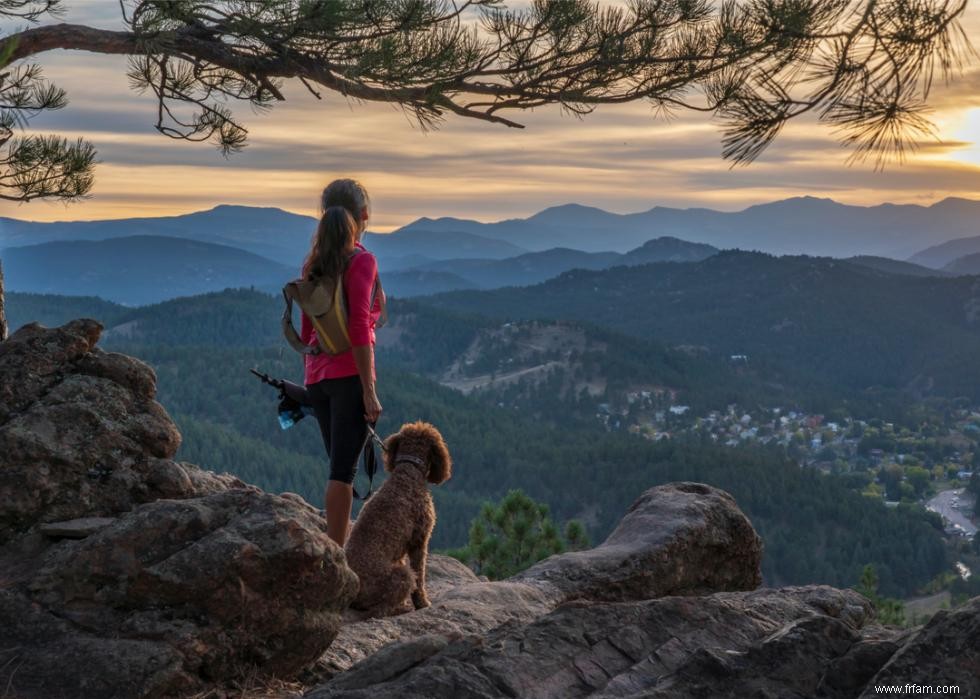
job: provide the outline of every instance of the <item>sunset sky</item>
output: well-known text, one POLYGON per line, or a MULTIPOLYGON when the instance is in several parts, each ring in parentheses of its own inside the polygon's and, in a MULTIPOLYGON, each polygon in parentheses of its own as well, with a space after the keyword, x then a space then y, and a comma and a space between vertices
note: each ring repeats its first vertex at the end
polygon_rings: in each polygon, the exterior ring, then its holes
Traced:
MULTIPOLYGON (((800 195, 825 196, 849 204, 873 204, 885 201, 927 204, 951 195, 980 199, 980 66, 974 65, 951 86, 935 89, 931 101, 941 140, 879 173, 869 164, 846 166, 848 152, 839 147, 831 130, 807 121, 790 125, 771 148, 753 165, 732 169, 721 159, 720 130, 706 115, 683 114, 668 122, 657 117, 648 104, 606 107, 581 120, 548 108, 517 116, 528 128, 520 130, 452 117, 437 131, 424 133, 403 113, 390 105, 350 103, 330 93, 319 103, 299 85, 290 85, 286 101, 267 114, 254 115, 247 105, 234 105, 236 115, 250 130, 250 147, 226 160, 211 145, 176 142, 154 132, 155 100, 129 90, 124 58, 58 51, 40 56, 48 77, 68 90, 71 103, 67 109, 34 120, 31 129, 90 139, 100 152, 96 186, 90 200, 70 205, 38 202, 22 205, 0 202, 0 216, 39 220, 89 219, 168 215, 206 209, 218 204, 273 206, 313 215, 319 190, 333 177, 354 176, 366 183, 374 202, 373 230, 388 231, 421 216, 457 216, 488 221, 530 215, 546 207, 575 202, 622 213, 646 210, 657 205, 734 210, 756 203, 800 195)), ((70 0, 66 21, 116 26, 119 5, 108 0, 70 0)), ((965 23, 974 45, 980 46, 980 2, 973 2, 965 23)))

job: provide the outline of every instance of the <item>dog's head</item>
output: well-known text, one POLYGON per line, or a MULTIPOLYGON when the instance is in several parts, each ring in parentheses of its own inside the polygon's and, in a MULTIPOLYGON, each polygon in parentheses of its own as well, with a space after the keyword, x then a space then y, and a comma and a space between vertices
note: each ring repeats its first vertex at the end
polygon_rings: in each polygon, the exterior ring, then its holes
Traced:
POLYGON ((409 457, 406 461, 420 460, 423 464, 420 468, 427 468, 426 477, 429 482, 435 484, 443 483, 451 477, 452 464, 448 449, 439 431, 429 423, 420 421, 404 424, 398 432, 389 436, 385 441, 385 469, 392 471, 400 456, 409 457))

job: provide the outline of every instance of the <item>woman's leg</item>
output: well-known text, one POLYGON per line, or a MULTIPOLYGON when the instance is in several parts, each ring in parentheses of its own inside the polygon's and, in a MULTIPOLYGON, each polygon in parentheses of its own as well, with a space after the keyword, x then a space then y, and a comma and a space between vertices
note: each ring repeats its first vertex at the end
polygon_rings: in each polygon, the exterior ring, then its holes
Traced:
MULTIPOLYGON (((307 386, 308 393, 313 410, 318 423, 328 460, 331 454, 331 403, 329 385, 329 379, 307 386)), ((344 500, 341 496, 338 500, 338 490, 331 491, 330 484, 334 482, 329 480, 324 492, 324 512, 328 522, 328 534, 334 541, 343 545, 338 525, 331 527, 331 515, 335 513, 338 515, 333 519, 339 519, 340 513, 345 510, 344 500)), ((350 510, 349 501, 346 507, 346 517, 349 518, 350 510)))
POLYGON ((339 379, 330 380, 331 409, 330 414, 330 450, 331 472, 325 495, 328 527, 328 535, 342 547, 346 542, 349 530, 353 496, 352 485, 357 468, 357 461, 361 453, 367 433, 360 380, 358 375, 339 379))
POLYGON ((348 535, 353 496, 353 489, 351 484, 335 480, 329 480, 325 492, 325 506, 328 536, 341 547, 345 545, 348 535))

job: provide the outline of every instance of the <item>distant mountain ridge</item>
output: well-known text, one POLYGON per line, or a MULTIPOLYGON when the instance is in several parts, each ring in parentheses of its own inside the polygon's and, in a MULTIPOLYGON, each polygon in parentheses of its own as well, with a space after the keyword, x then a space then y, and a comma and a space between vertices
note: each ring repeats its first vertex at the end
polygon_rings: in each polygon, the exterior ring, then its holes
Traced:
POLYGON ((950 276, 947 272, 908 262, 874 256, 856 256, 843 260, 848 263, 873 269, 891 274, 895 274, 920 277, 927 276, 950 276))
POLYGON ((173 216, 85 221, 35 222, 6 218, 0 219, 0 248, 33 245, 51 242, 73 240, 104 240, 123 237, 144 236, 160 236, 195 240, 201 242, 234 247, 287 264, 300 260, 309 243, 315 224, 313 219, 276 208, 221 205, 209 210, 173 216))
MULTIPOLYGON (((888 273, 912 276, 980 274, 976 259, 959 260, 980 251, 980 202, 949 198, 928 207, 884 204, 873 207, 844 206, 830 200, 802 197, 751 207, 739 212, 657 207, 637 214, 620 215, 578 204, 548 208, 526 219, 508 219, 493 223, 448 218, 419 220, 391 234, 365 234, 365 245, 377 255, 386 288, 393 296, 405 297, 468 289, 486 289, 537 284, 574 269, 597 270, 657 262, 697 262, 728 248, 811 255, 853 253, 846 262, 888 273)), ((316 227, 316 219, 274 208, 221 205, 206 211, 177 216, 99 221, 40 223, 0 218, 0 240, 10 288, 26 292, 93 295, 131 305, 155 302, 178 296, 252 285, 272 292, 297 274, 316 227), (150 266, 145 276, 137 272, 140 267, 150 266)))
POLYGON ((942 269, 954 263, 957 259, 975 254, 980 253, 980 235, 971 237, 957 238, 928 248, 910 257, 908 261, 917 264, 936 269, 942 269))
MULTIPOLYGON (((726 212, 703 208, 681 209, 657 206, 647 211, 622 215, 579 204, 550 207, 525 219, 513 218, 490 223, 458 218, 420 218, 390 234, 368 234, 366 242, 387 269, 407 269, 434 260, 486 258, 499 259, 557 248, 567 248, 590 253, 613 252, 624 254, 655 238, 671 237, 725 249, 737 248, 779 254, 803 254, 835 257, 874 256, 905 260, 939 270, 957 257, 980 251, 980 201, 948 198, 928 206, 885 204, 868 207, 845 205, 826 198, 798 197, 726 212), (928 251, 949 244, 949 250, 928 251)), ((316 225, 316 219, 275 208, 222 205, 206 211, 167 217, 44 223, 0 217, 0 247, 12 247, 64 240, 96 240, 137 235, 163 235, 237 247, 293 267, 304 257, 316 225)))
MULTIPOLYGON (((317 223, 316 219, 275 208, 220 205, 209 210, 175 216, 47 223, 0 218, 0 248, 19 247, 59 241, 100 240, 139 236, 161 236, 235 247, 297 269, 309 248, 317 223)), ((403 268, 432 260, 469 257, 507 258, 527 252, 525 248, 506 242, 471 234, 416 230, 409 235, 366 234, 365 243, 388 268, 403 268)))
POLYGON ((589 252, 612 251, 625 252, 649 240, 667 235, 724 249, 737 248, 779 254, 802 254, 836 257, 868 255, 905 259, 932 245, 980 234, 980 201, 949 198, 928 206, 885 204, 869 207, 845 205, 826 198, 800 197, 753 206, 738 212, 724 212, 701 208, 681 209, 657 207, 644 212, 620 215, 576 204, 549 208, 526 219, 507 219, 492 224, 454 218, 418 219, 397 232, 419 229, 464 232, 510 242, 535 251, 558 247, 569 247, 589 252))
POLYGON ((980 275, 980 252, 959 257, 945 266, 942 271, 947 274, 952 275, 980 275))
POLYGON ((454 288, 477 288, 490 289, 508 286, 525 286, 542 282, 574 269, 599 270, 619 265, 630 266, 655 262, 697 262, 718 253, 718 249, 708 245, 687 242, 676 238, 663 237, 648 241, 641 246, 624 254, 609 252, 590 253, 568 248, 556 248, 500 260, 464 259, 428 263, 416 269, 428 271, 449 271, 469 283, 454 288))
MULTIPOLYGON (((6 262, 8 288, 19 292, 97 297, 127 305, 155 303, 181 296, 200 294, 226 289, 251 286, 277 293, 284 283, 298 274, 298 269, 235 247, 166 236, 143 235, 95 240, 56 241, 2 250, 0 255, 6 262)), ((572 269, 604 269, 617 264, 630 265, 656 261, 679 260, 697 261, 717 252, 714 248, 673 239, 658 239, 626 254, 553 250, 500 259, 469 259, 435 260, 418 254, 379 259, 385 290, 394 297, 409 297, 458 290, 535 284, 572 269), (401 268, 391 260, 399 260, 410 267, 401 268)), ((474 243, 476 236, 468 236, 457 249, 446 245, 443 250, 478 248, 477 253, 502 254, 520 249, 503 242, 474 243)), ((389 249, 408 254, 415 237, 439 247, 441 237, 452 234, 428 234, 424 231, 408 234, 389 249)), ((389 242, 378 236, 366 242, 372 250, 389 242)))
POLYGON ((6 248, 2 252, 7 288, 14 291, 81 296, 94 296, 125 305, 143 305, 177 297, 195 295, 222 288, 254 286, 266 290, 276 290, 297 273, 292 268, 235 247, 164 236, 129 236, 100 241, 58 241, 23 247, 6 248))

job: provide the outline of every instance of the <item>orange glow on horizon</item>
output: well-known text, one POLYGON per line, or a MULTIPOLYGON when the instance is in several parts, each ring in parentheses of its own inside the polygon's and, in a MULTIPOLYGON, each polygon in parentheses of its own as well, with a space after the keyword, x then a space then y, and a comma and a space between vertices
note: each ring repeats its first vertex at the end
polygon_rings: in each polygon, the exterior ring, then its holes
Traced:
MULTIPOLYGON (((0 202, 0 216, 41 221, 171 216, 228 204, 274 207, 315 216, 318 191, 334 176, 355 176, 367 186, 373 201, 372 231, 389 232, 420 217, 450 216, 486 221, 526 217, 548 207, 574 202, 619 213, 641 212, 658 205, 739 210, 755 204, 804 195, 830 198, 849 205, 873 205, 885 202, 927 204, 952 196, 980 200, 980 65, 948 86, 937 86, 930 97, 941 142, 925 144, 903 164, 892 164, 881 174, 868 164, 849 167, 831 129, 811 122, 791 123, 755 164, 733 169, 721 159, 721 129, 704 115, 684 113, 669 121, 657 118, 649 105, 639 103, 603 108, 579 121, 550 107, 519 115, 527 127, 521 131, 452 116, 435 132, 424 133, 393 105, 351 103, 331 93, 318 102, 297 85, 286 85, 287 100, 268 113, 252 114, 246 105, 231 105, 249 130, 250 147, 225 161, 210 145, 175 142, 153 131, 154 100, 129 91, 122 57, 58 51, 44 56, 45 76, 69 90, 70 105, 60 113, 32 121, 32 130, 92 140, 101 155, 91 198, 73 204, 0 202)), ((969 35, 980 38, 980 4, 971 4, 963 23, 969 35)))

